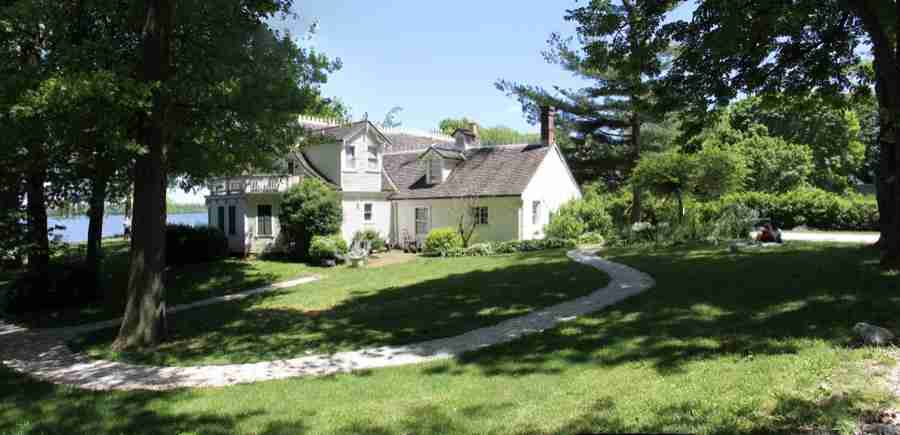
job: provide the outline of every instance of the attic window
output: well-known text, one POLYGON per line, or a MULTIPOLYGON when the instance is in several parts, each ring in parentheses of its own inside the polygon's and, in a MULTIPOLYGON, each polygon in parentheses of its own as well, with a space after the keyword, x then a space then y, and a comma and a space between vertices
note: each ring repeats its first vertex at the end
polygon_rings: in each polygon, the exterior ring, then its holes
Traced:
POLYGON ((439 158, 433 158, 427 162, 426 171, 426 182, 429 184, 437 184, 442 182, 443 170, 443 161, 439 158))

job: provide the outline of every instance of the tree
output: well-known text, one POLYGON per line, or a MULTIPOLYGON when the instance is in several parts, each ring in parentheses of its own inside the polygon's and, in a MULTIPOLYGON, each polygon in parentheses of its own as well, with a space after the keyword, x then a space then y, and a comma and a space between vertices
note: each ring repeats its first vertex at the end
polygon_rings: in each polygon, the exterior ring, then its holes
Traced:
POLYGON ((143 10, 139 70, 142 81, 153 84, 152 107, 148 114, 139 114, 138 142, 142 148, 134 164, 134 211, 131 264, 126 311, 114 348, 121 349, 153 345, 162 338, 165 322, 165 302, 163 282, 166 180, 177 175, 183 188, 196 185, 215 175, 234 174, 253 168, 272 166, 277 156, 284 155, 296 141, 299 132, 294 117, 314 105, 319 97, 318 84, 325 81, 327 73, 341 66, 316 52, 298 47, 288 35, 282 35, 271 29, 266 20, 276 14, 290 14, 290 0, 267 0, 251 2, 236 8, 228 1, 182 1, 176 9, 172 0, 147 0, 143 10))
MULTIPOLYGON (((594 86, 578 90, 556 89, 556 96, 539 87, 522 85, 501 80, 497 82, 497 88, 519 98, 525 112, 536 113, 538 106, 551 105, 560 110, 559 122, 563 125, 569 124, 590 146, 627 146, 627 168, 640 158, 642 142, 641 129, 644 124, 663 121, 655 102, 654 89, 665 68, 665 59, 669 49, 669 39, 661 31, 665 15, 676 5, 678 1, 612 0, 593 0, 587 5, 567 11, 566 20, 576 23, 579 47, 575 49, 570 47, 572 41, 555 34, 550 37, 550 49, 544 56, 549 62, 558 64, 578 76, 595 82, 594 86)), ((639 221, 641 214, 641 197, 639 186, 635 185, 632 221, 639 221)))
POLYGON ((811 90, 830 104, 843 104, 842 93, 862 84, 855 72, 860 59, 856 51, 866 43, 870 44, 873 56, 875 92, 879 108, 879 173, 877 185, 881 232, 882 265, 897 266, 900 262, 900 154, 900 61, 900 40, 897 36, 900 13, 896 1, 866 0, 837 1, 803 0, 791 2, 747 1, 736 7, 733 2, 725 0, 706 0, 699 4, 690 22, 676 22, 667 26, 667 31, 680 45, 679 55, 667 80, 670 98, 679 104, 690 103, 696 126, 700 126, 711 108, 721 108, 740 93, 806 95, 811 90))
POLYGON ((399 114, 404 108, 397 106, 395 106, 387 112, 383 121, 381 125, 385 128, 396 128, 401 126, 402 122, 397 119, 399 114))
POLYGON ((850 108, 849 103, 836 107, 825 103, 822 98, 815 95, 802 95, 789 97, 782 94, 763 97, 751 97, 740 100, 729 107, 731 121, 735 128, 742 131, 747 131, 755 124, 764 125, 770 135, 792 143, 808 145, 812 150, 815 167, 811 181, 816 187, 835 192, 843 192, 850 188, 853 179, 864 163, 865 146, 861 139, 861 128, 859 116, 850 108))
POLYGON ((439 129, 443 134, 452 135, 458 128, 469 129, 472 125, 476 126, 482 145, 489 145, 514 144, 527 143, 537 143, 540 139, 539 134, 535 134, 523 133, 506 126, 500 125, 492 127, 483 127, 477 122, 465 117, 462 118, 446 118, 440 121, 439 125, 439 129))
POLYGON ((643 156, 636 166, 631 181, 643 188, 648 189, 665 196, 673 196, 678 200, 679 217, 684 218, 684 195, 691 195, 707 200, 714 199, 731 192, 743 189, 747 171, 744 160, 740 155, 721 147, 708 146, 696 153, 685 153, 674 150, 661 153, 653 153, 643 156))
POLYGON ((340 195, 336 190, 319 180, 311 178, 305 178, 297 185, 288 190, 282 199, 279 221, 286 238, 287 245, 297 258, 308 258, 310 244, 314 236, 329 236, 339 231, 343 216, 340 195))

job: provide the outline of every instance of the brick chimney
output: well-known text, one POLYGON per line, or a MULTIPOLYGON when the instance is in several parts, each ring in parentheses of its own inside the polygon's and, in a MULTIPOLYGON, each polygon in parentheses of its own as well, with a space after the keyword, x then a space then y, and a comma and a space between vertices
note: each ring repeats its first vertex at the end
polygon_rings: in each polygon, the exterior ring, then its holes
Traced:
POLYGON ((556 143, 555 134, 555 123, 556 109, 551 106, 541 106, 540 118, 541 130, 541 143, 545 145, 553 145, 556 143))

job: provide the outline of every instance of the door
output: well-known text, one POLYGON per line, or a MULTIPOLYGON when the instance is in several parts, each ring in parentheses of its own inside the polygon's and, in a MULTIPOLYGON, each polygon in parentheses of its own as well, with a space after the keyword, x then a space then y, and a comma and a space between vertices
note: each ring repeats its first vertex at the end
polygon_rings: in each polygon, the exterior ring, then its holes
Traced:
POLYGON ((415 235, 417 244, 421 247, 424 246, 424 241, 427 236, 431 226, 430 215, 430 209, 427 207, 416 207, 414 216, 415 226, 415 235))

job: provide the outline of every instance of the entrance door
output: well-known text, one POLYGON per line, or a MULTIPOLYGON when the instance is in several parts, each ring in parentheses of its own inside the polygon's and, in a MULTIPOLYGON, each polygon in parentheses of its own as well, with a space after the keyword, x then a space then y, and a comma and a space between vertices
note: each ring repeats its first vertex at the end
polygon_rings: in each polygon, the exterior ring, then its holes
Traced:
POLYGON ((430 220, 430 209, 427 207, 417 207, 415 210, 415 231, 416 241, 419 246, 424 246, 424 242, 430 230, 431 223, 430 220))

